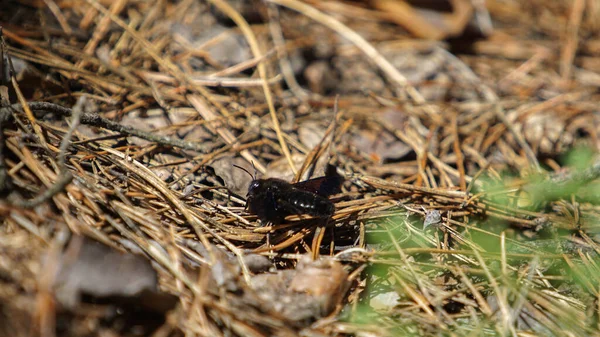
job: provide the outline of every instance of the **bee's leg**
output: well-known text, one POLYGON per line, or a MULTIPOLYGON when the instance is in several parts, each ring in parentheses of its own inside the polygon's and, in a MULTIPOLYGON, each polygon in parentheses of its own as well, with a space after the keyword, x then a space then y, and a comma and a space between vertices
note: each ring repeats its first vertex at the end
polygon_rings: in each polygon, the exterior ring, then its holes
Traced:
POLYGON ((262 220, 261 218, 259 228, 270 226, 274 225, 269 221, 263 220, 262 220))

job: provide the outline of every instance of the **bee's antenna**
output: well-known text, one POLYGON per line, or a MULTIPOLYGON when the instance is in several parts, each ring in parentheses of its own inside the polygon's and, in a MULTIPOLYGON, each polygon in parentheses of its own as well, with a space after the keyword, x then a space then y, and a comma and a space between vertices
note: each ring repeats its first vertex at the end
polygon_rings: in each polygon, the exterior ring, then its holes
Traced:
MULTIPOLYGON (((256 167, 255 170, 255 175, 253 175, 246 169, 242 167, 235 164, 232 165, 237 168, 242 170, 251 176, 252 180, 256 180, 256 167)), ((254 163, 253 166, 254 168, 254 163)))

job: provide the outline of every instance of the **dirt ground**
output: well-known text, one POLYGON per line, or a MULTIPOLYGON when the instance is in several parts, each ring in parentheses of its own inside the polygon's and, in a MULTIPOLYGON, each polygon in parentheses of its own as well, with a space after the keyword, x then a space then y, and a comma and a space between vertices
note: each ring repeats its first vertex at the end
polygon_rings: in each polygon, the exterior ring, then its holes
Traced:
POLYGON ((600 272, 600 139, 600 2, 593 0, 449 0, 445 1, 357 0, 180 0, 5 0, 0 7, 0 336, 485 336, 600 336, 598 276, 600 272))

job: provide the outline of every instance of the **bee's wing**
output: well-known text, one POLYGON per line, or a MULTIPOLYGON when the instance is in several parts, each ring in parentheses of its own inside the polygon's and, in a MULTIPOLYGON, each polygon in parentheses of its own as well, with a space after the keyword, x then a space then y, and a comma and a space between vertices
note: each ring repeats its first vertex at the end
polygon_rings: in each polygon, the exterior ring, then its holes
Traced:
POLYGON ((329 165, 327 169, 326 176, 307 180, 293 184, 295 188, 313 193, 326 197, 333 194, 340 193, 341 191, 341 186, 343 179, 337 172, 334 166, 329 165))

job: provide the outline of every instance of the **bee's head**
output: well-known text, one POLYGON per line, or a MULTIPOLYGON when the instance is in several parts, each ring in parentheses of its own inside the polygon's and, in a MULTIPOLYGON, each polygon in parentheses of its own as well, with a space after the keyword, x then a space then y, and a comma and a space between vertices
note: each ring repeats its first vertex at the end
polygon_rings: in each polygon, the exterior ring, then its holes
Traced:
POLYGON ((253 166, 255 170, 254 176, 253 174, 252 174, 246 169, 240 166, 234 164, 233 166, 242 170, 248 174, 249 174, 252 179, 251 183, 250 183, 247 194, 247 197, 256 192, 260 189, 261 185, 261 181, 257 179, 256 180, 257 171, 256 167, 254 167, 254 163, 252 163, 253 166))
POLYGON ((262 185, 260 180, 252 180, 249 186, 248 191, 248 195, 253 194, 251 193, 255 192, 260 189, 261 185, 262 185))

